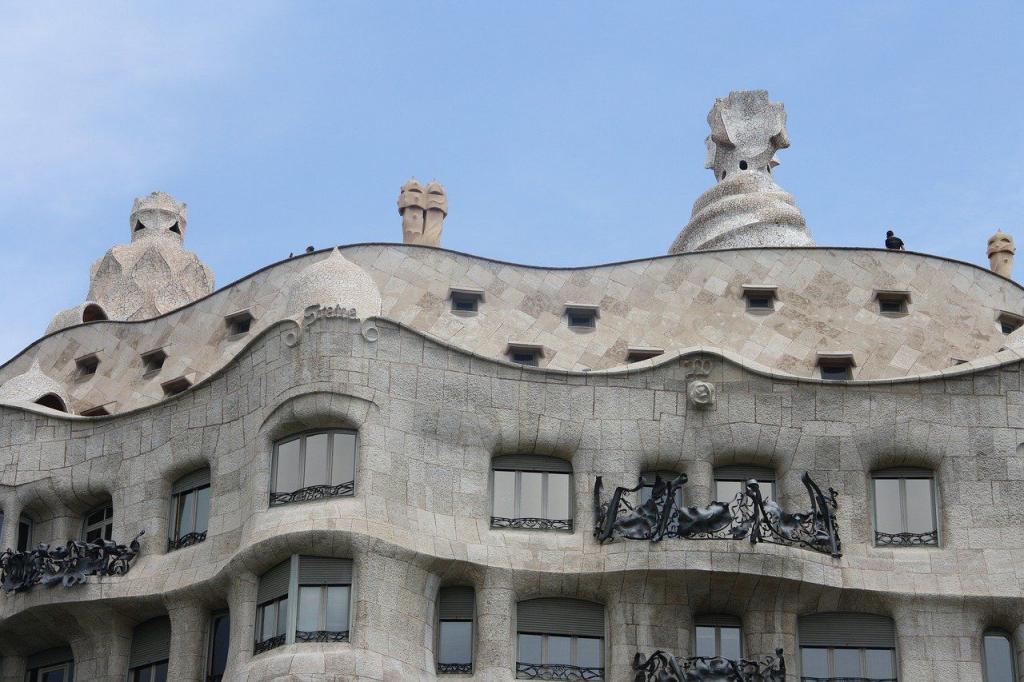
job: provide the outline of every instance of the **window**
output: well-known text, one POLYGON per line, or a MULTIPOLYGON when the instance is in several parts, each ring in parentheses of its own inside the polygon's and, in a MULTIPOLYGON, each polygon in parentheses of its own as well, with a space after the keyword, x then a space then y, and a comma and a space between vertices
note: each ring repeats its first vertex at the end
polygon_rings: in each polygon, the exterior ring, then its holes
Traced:
POLYGON ((775 474, 773 470, 765 467, 738 465, 730 465, 716 468, 714 472, 715 486, 715 500, 721 502, 728 502, 734 499, 739 492, 745 491, 747 482, 755 479, 758 483, 762 499, 775 499, 775 474))
POLYGON ((938 545, 938 539, 933 472, 924 469, 903 468, 874 472, 873 477, 875 521, 875 545, 897 546, 938 545))
POLYGON ((88 323, 98 321, 104 321, 108 319, 108 317, 102 307, 94 303, 84 306, 82 317, 82 323, 88 323))
POLYGON ((908 314, 910 299, 910 292, 906 291, 876 291, 876 298, 879 308, 879 312, 884 315, 897 316, 908 314))
POLYGON ((226 668, 230 641, 230 614, 226 612, 221 612, 213 615, 211 620, 206 682, 219 682, 223 680, 226 668))
POLYGON ((1002 630, 988 630, 984 633, 983 642, 984 682, 1016 682, 1015 655, 1010 634, 1002 630))
POLYGON ((56 394, 51 392, 43 395, 34 401, 35 404, 65 413, 68 411, 65 401, 61 397, 56 394))
POLYGON ((695 617, 695 650, 697 656, 710 658, 719 657, 735 661, 741 660, 742 656, 741 622, 739 618, 727 615, 707 615, 695 617))
POLYGON ((4 518, 5 520, 4 514, 2 510, 0 510, 0 547, 3 547, 4 531, 4 518))
POLYGON ((852 368, 856 366, 852 353, 818 353, 818 363, 821 379, 828 381, 844 381, 852 379, 852 368))
POLYGON ((484 292, 476 289, 452 288, 450 291, 451 311, 457 314, 474 314, 479 311, 479 306, 484 298, 484 292))
MULTIPOLYGON (((679 472, 665 471, 643 472, 640 477, 639 503, 642 505, 648 501, 652 496, 656 481, 660 477, 661 481, 666 484, 674 480, 679 476, 679 472)), ((675 492, 675 505, 678 510, 683 507, 683 489, 681 485, 675 492)))
POLYGON ((167 673, 170 645, 171 628, 169 619, 165 616, 143 622, 134 628, 129 663, 129 682, 167 682, 167 673))
POLYGON ((742 286, 742 294, 745 301, 747 311, 753 313, 766 313, 774 310, 774 304, 777 297, 777 287, 769 285, 758 285, 746 284, 742 286))
POLYGON ((99 357, 94 353, 75 359, 76 367, 76 377, 79 379, 84 379, 95 375, 99 364, 99 357))
POLYGON ((854 613, 825 613, 801 617, 798 622, 798 633, 801 657, 801 678, 804 682, 855 679, 865 682, 896 682, 895 630, 892 620, 882 616, 854 613))
POLYGON ((187 547, 204 541, 207 535, 211 494, 209 469, 202 469, 179 479, 172 485, 171 519, 168 543, 168 551, 187 547))
POLYGON ((86 542, 92 542, 96 540, 112 540, 113 510, 111 503, 90 511, 84 519, 83 538, 86 542))
POLYGON ((161 384, 161 386, 165 396, 171 396, 179 394, 191 387, 192 383, 187 377, 177 377, 161 384))
POLYGON ((105 405, 101 405, 90 408, 81 411, 79 415, 87 417, 94 417, 109 416, 110 412, 105 405))
POLYGON ((509 343, 506 352, 506 354, 513 363, 529 366, 539 366, 539 362, 543 355, 543 346, 532 344, 521 344, 509 343))
POLYGON ((627 363, 632 363, 650 359, 662 355, 665 351, 659 348, 629 347, 627 350, 627 363))
POLYGON ((225 316, 225 321, 227 332, 229 337, 239 336, 247 333, 250 331, 252 323, 255 319, 248 309, 225 316))
POLYGON ((302 501, 316 500, 328 497, 353 495, 354 491, 356 440, 355 432, 343 430, 324 430, 297 435, 278 442, 275 446, 272 465, 271 506, 302 501))
POLYGON ((473 648, 474 636, 473 629, 475 610, 475 595, 473 587, 441 587, 438 598, 438 624, 437 669, 438 673, 447 674, 458 673, 469 674, 473 673, 473 648))
POLYGON ((157 349, 141 354, 144 370, 144 374, 147 375, 158 373, 162 368, 168 356, 162 349, 157 349))
POLYGON ((535 679, 555 679, 552 674, 564 675, 560 679, 596 680, 604 678, 604 608, 599 604, 573 599, 549 598, 524 601, 517 604, 517 647, 516 678, 535 679))
POLYGON ((590 305, 567 304, 565 308, 565 313, 569 328, 588 329, 592 329, 596 327, 596 321, 599 316, 599 307, 590 305))
POLYGON ((254 653, 258 654, 282 645, 298 642, 347 642, 349 638, 350 603, 352 579, 352 561, 347 559, 295 555, 263 574, 258 587, 254 653), (291 630, 290 623, 295 623, 295 628, 291 630))
POLYGON ((28 673, 26 678, 28 682, 73 682, 74 676, 74 664, 72 650, 67 645, 44 650, 31 655, 26 659, 26 668, 28 673))
POLYGON ((1003 334, 1010 335, 1024 325, 1024 317, 1003 311, 998 316, 997 321, 1003 334))
POLYGON ((21 552, 28 551, 32 544, 32 538, 33 522, 31 518, 24 514, 22 514, 19 519, 17 541, 17 545, 16 549, 21 552))
POLYGON ((573 492, 571 463, 558 458, 532 455, 508 455, 494 458, 492 465, 492 480, 493 500, 491 528, 507 528, 561 530, 571 531, 573 527, 573 492))

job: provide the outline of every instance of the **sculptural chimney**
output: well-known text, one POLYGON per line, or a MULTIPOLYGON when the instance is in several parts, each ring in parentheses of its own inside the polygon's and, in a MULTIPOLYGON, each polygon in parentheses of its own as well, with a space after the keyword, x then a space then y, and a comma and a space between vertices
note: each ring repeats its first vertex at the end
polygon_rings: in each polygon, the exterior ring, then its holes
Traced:
POLYGON ((1013 237, 998 229, 995 234, 990 237, 987 244, 987 254, 990 261, 990 271, 1007 278, 1012 278, 1015 249, 1013 237))
POLYGON ((424 187, 413 177, 401 187, 398 203, 398 211, 402 218, 403 242, 407 244, 415 244, 438 247, 440 246, 444 220, 448 212, 448 206, 445 188, 434 179, 424 187))

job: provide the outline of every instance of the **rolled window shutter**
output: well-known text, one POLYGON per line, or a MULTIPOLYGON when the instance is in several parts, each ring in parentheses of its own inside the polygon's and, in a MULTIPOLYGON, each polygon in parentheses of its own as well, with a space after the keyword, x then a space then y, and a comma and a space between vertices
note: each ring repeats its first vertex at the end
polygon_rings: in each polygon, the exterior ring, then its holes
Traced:
POLYGON ((898 467, 875 471, 872 474, 873 478, 899 478, 922 479, 932 479, 934 476, 934 472, 928 469, 912 467, 898 467))
POLYGON ((146 621, 136 626, 133 633, 129 667, 134 668, 169 659, 171 628, 169 618, 165 616, 146 621))
POLYGON ((48 649, 38 652, 29 656, 26 662, 28 671, 43 667, 55 665, 67 662, 73 661, 73 653, 69 646, 62 646, 48 649))
POLYGON ((536 455, 523 455, 504 455, 493 458, 492 468, 498 470, 514 470, 559 473, 572 473, 572 463, 560 458, 536 455))
POLYGON ((707 614, 694 617, 694 624, 697 626, 720 627, 734 627, 739 628, 743 626, 740 618, 735 616, 724 614, 707 614))
POLYGON ((604 638, 604 606, 592 602, 565 598, 542 598, 519 602, 517 606, 517 631, 527 633, 593 637, 604 638))
POLYGON ((714 476, 716 480, 730 480, 747 481, 752 479, 762 482, 774 482, 776 479, 776 473, 771 468, 748 465, 729 465, 716 468, 714 471, 714 476))
POLYGON ((474 588, 466 586, 442 587, 439 593, 439 604, 438 608, 439 620, 474 620, 475 598, 474 588))
POLYGON ((178 494, 185 491, 205 486, 210 484, 210 472, 209 468, 204 468, 193 472, 182 477, 175 482, 172 487, 172 494, 178 494))
POLYGON ((288 595, 290 574, 290 559, 287 559, 271 569, 260 577, 257 596, 257 603, 262 604, 277 598, 288 595))
POLYGON ((328 557, 306 556, 301 556, 299 560, 299 585, 337 585, 352 584, 352 560, 328 557))
POLYGON ((823 613, 801 616, 798 621, 799 643, 801 647, 895 648, 896 640, 894 622, 889 617, 859 613, 823 613))

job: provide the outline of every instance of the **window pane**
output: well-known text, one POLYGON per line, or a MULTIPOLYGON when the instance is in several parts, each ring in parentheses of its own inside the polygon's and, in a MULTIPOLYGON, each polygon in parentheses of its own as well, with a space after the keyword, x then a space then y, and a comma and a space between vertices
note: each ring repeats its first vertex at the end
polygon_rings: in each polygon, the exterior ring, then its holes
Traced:
POLYGON ((759 482, 759 486, 762 494, 763 499, 775 499, 775 483, 771 481, 759 482))
POLYGON ((996 634, 987 634, 984 638, 985 682, 1014 682, 1012 658, 1012 648, 1008 637, 996 634))
POLYGON ((277 602, 277 621, 276 634, 278 635, 285 634, 287 630, 287 624, 288 598, 284 598, 277 602))
POLYGON ((101 509, 95 511, 88 515, 86 522, 87 525, 92 526, 101 523, 105 517, 105 509, 101 509))
POLYGON ((563 520, 571 518, 570 507, 570 492, 571 476, 567 474, 551 473, 548 477, 547 513, 546 518, 563 520))
POLYGON ((327 601, 326 630, 333 632, 343 632, 349 630, 349 594, 350 588, 347 586, 331 586, 327 588, 327 601))
POLYGON ((518 634, 518 652, 517 661, 522 663, 535 664, 539 664, 543 663, 543 637, 539 635, 518 634))
POLYGON ((227 657, 230 640, 230 617, 227 615, 221 615, 214 619, 211 637, 210 672, 211 675, 223 675, 226 668, 227 657))
POLYGON ((520 472, 520 505, 519 518, 543 518, 543 474, 536 472, 520 472))
POLYGON ((209 511, 211 488, 206 487, 196 491, 196 511, 195 532, 204 532, 208 530, 209 511))
POLYGON ((18 527, 17 548, 18 551, 26 551, 30 545, 31 541, 31 524, 26 520, 21 520, 18 527))
POLYGON ((305 474, 303 487, 328 484, 330 480, 328 474, 328 434, 318 434, 306 437, 305 474))
POLYGON ((456 664, 467 664, 472 662, 472 623, 468 621, 441 621, 440 626, 440 637, 438 659, 439 663, 456 664))
POLYGON ((195 523, 194 506, 196 495, 195 491, 189 491, 189 492, 178 496, 178 519, 176 531, 176 538, 180 538, 189 533, 193 532, 195 523))
POLYGON ((277 453, 277 465, 276 478, 274 492, 293 492, 301 488, 300 479, 300 439, 294 439, 278 446, 277 453))
POLYGON ((48 671, 42 674, 41 682, 65 682, 65 669, 61 667, 60 669, 48 671))
POLYGON ((354 481, 355 435, 346 433, 334 433, 333 441, 332 486, 345 482, 354 481))
POLYGON ((154 667, 152 679, 153 682, 166 682, 167 678, 168 662, 162 662, 156 664, 154 667))
POLYGON ((889 649, 869 649, 865 651, 865 662, 866 668, 865 673, 867 677, 884 679, 895 677, 894 668, 893 651, 889 649))
POLYGON ((734 499, 739 492, 744 489, 744 484, 738 481, 716 481, 715 500, 721 502, 728 502, 734 499))
POLYGON ((151 682, 151 667, 147 666, 136 670, 134 676, 135 682, 151 682))
POLYGON ((710 626, 696 626, 696 656, 713 657, 717 655, 716 644, 715 628, 710 626))
POLYGON ((926 533, 936 530, 933 512, 934 508, 932 497, 932 479, 908 479, 905 481, 907 498, 907 532, 926 533))
POLYGON ((833 649, 834 675, 838 677, 861 677, 861 650, 857 649, 833 649))
POLYGON ((720 656, 733 660, 739 660, 741 657, 740 629, 736 627, 720 627, 720 633, 721 645, 720 656))
POLYGON ((515 487, 515 472, 507 471, 494 471, 494 495, 493 516, 498 517, 511 518, 515 518, 515 499, 514 495, 515 487))
POLYGON ((297 626, 297 630, 306 631, 317 631, 321 629, 320 624, 322 592, 322 588, 318 586, 312 587, 304 586, 299 588, 298 617, 297 626))
POLYGON ((99 539, 103 536, 102 529, 98 528, 87 531, 85 538, 86 542, 91 542, 95 540, 99 539))
POLYGON ((821 648, 801 648, 801 672, 804 677, 813 677, 826 678, 829 676, 828 665, 828 650, 821 648))
POLYGON ((603 639, 597 638, 577 638, 577 661, 576 665, 583 667, 599 668, 603 667, 603 639))
POLYGON ((572 637, 548 635, 547 638, 547 645, 548 649, 545 663, 554 664, 564 664, 569 665, 573 664, 572 657, 572 637))
POLYGON ((896 533, 903 532, 902 525, 899 498, 899 479, 877 479, 874 481, 876 520, 876 531, 888 533, 896 533))
POLYGON ((277 619, 276 612, 276 602, 265 605, 261 609, 261 620, 262 626, 261 630, 260 641, 264 641, 275 636, 277 619))

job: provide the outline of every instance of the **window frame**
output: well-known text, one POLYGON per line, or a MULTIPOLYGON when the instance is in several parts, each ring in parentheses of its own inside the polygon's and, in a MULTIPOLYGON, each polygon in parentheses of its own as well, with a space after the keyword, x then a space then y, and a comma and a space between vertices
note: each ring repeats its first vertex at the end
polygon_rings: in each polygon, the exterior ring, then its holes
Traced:
POLYGON ((744 284, 742 287, 742 296, 744 300, 744 306, 745 312, 756 315, 759 314, 763 315, 773 313, 776 308, 775 304, 778 299, 778 287, 771 285, 764 285, 744 284), (764 304, 753 304, 754 300, 766 302, 764 304))
POLYGON ((285 499, 281 496, 293 496, 297 493, 313 488, 323 487, 342 490, 329 495, 321 495, 318 499, 329 497, 350 497, 355 495, 358 472, 359 435, 357 429, 337 428, 313 429, 295 433, 275 441, 273 445, 270 478, 270 506, 277 506, 312 500, 296 499, 285 499), (305 475, 308 437, 327 434, 327 482, 305 485, 305 475), (283 491, 278 488, 279 460, 280 447, 295 441, 299 440, 299 470, 297 474, 301 487, 291 491, 283 491), (333 484, 334 448, 334 436, 339 433, 353 436, 352 457, 352 480, 333 484), (347 485, 348 489, 343 488, 347 485))
MULTIPOLYGON (((763 469, 767 472, 771 468, 754 465, 724 465, 713 468, 712 479, 714 487, 713 496, 717 502, 729 503, 735 496, 726 500, 718 499, 718 483, 740 483, 742 490, 746 490, 745 484, 752 478, 743 478, 737 473, 730 473, 728 469, 734 469, 740 467, 746 467, 758 469, 763 469)), ((777 500, 778 477, 775 471, 771 471, 771 478, 753 477, 760 486, 771 484, 771 494, 765 494, 763 486, 761 490, 763 500, 777 500)))
POLYGON ((170 512, 168 530, 168 551, 180 549, 203 542, 207 538, 209 530, 210 511, 212 507, 212 479, 206 483, 181 490, 170 494, 170 512), (183 516, 180 512, 182 507, 178 500, 184 501, 190 493, 196 493, 193 499, 191 512, 192 522, 192 530, 186 533, 181 533, 180 523, 183 516), (206 513, 207 527, 202 531, 196 530, 196 522, 198 518, 199 500, 199 492, 206 489, 210 489, 206 513), (181 542, 191 535, 195 536, 191 541, 181 542))
POLYGON ((83 526, 81 538, 86 542, 91 542, 88 538, 90 532, 94 530, 100 530, 99 539, 108 540, 112 540, 113 520, 113 506, 112 501, 96 507, 89 510, 83 517, 83 526), (102 518, 97 522, 89 523, 89 517, 102 512, 102 518))
POLYGON ((742 625, 729 625, 718 623, 701 623, 699 618, 694 620, 693 650, 695 656, 702 656, 698 651, 698 642, 699 640, 697 632, 698 628, 710 628, 714 630, 715 640, 715 654, 706 658, 726 658, 722 652, 721 633, 722 629, 736 630, 739 638, 739 654, 738 658, 726 660, 739 660, 743 658, 745 640, 742 625))
MULTIPOLYGON (((163 665, 169 669, 169 659, 165 659, 139 666, 129 669, 129 678, 130 682, 136 682, 139 678, 139 673, 147 669, 150 669, 150 675, 147 679, 148 682, 153 682, 155 678, 153 673, 158 666, 163 665)), ((167 680, 167 673, 165 673, 164 680, 167 680)))
POLYGON ((15 544, 17 551, 23 552, 28 551, 32 548, 32 538, 34 530, 34 519, 24 512, 20 514, 18 521, 17 535, 15 544))
POLYGON ((564 315, 566 322, 568 328, 581 331, 591 331, 596 329, 598 320, 600 316, 600 306, 580 304, 566 304, 564 310, 564 315))
POLYGON ((863 680, 867 682, 874 680, 899 680, 899 674, 897 653, 895 648, 885 647, 864 647, 852 646, 848 647, 830 646, 801 646, 799 647, 800 675, 801 680, 810 679, 818 680, 822 678, 806 676, 803 666, 803 653, 805 649, 822 649, 826 651, 828 676, 826 679, 846 679, 863 680), (867 666, 866 651, 889 651, 893 674, 891 678, 870 678, 864 676, 867 666), (857 677, 841 676, 836 673, 834 651, 860 651, 860 668, 861 676, 857 677))
POLYGON ((987 648, 985 642, 990 637, 998 637, 1006 640, 1009 646, 1010 658, 1009 656, 1011 679, 1014 680, 1018 679, 1017 655, 1013 635, 1009 632, 1001 628, 986 628, 982 634, 982 664, 983 682, 1000 682, 997 680, 989 680, 987 648))
POLYGON ((214 663, 217 626, 218 621, 222 619, 227 619, 228 625, 228 649, 230 653, 231 625, 231 617, 230 610, 219 610, 211 614, 209 620, 209 633, 204 672, 206 682, 219 682, 223 680, 224 674, 214 674, 212 670, 214 663))
POLYGON ((470 674, 474 673, 476 651, 475 646, 476 628, 476 592, 475 587, 466 585, 453 585, 439 588, 436 605, 435 665, 437 674, 470 674), (454 663, 441 661, 443 633, 442 623, 470 623, 469 642, 470 659, 468 663, 454 663), (471 590, 473 597, 473 610, 470 618, 458 618, 454 617, 446 618, 441 616, 443 591, 449 588, 459 588, 471 590), (449 669, 444 669, 444 666, 449 666, 449 669))
MULTIPOLYGON (((521 664, 546 666, 551 665, 564 665, 549 661, 550 651, 550 638, 554 637, 570 639, 570 666, 579 667, 590 667, 580 665, 578 643, 579 639, 594 640, 599 641, 600 665, 596 666, 602 670, 601 677, 596 679, 605 679, 606 657, 604 637, 598 637, 579 635, 571 635, 525 631, 516 630, 516 650, 515 655, 517 667, 521 664), (537 662, 522 661, 520 654, 520 636, 538 636, 542 638, 541 661, 537 662)), ((516 679, 525 679, 518 676, 518 669, 516 679)))
POLYGON ((454 287, 449 290, 450 312, 457 315, 466 316, 472 316, 479 313, 481 305, 484 300, 484 292, 481 290, 454 287))
POLYGON ((308 583, 304 584, 300 581, 296 586, 296 618, 294 631, 296 636, 296 641, 300 641, 297 636, 299 632, 344 634, 344 638, 330 641, 348 641, 348 637, 351 630, 352 615, 351 611, 352 597, 352 583, 308 583), (343 587, 348 588, 348 598, 347 619, 345 631, 327 630, 328 596, 330 587, 343 587), (319 619, 317 630, 300 630, 298 623, 300 615, 299 610, 301 606, 301 592, 303 588, 308 589, 319 589, 321 593, 318 611, 319 619))
POLYGON ((939 526, 938 499, 938 487, 936 483, 934 471, 925 469, 890 469, 871 472, 871 492, 873 543, 875 547, 941 547, 941 530, 939 526), (906 488, 906 480, 929 480, 930 502, 933 531, 920 533, 913 533, 907 530, 908 524, 908 504, 906 488), (891 533, 879 530, 878 504, 879 500, 877 485, 878 480, 894 480, 899 481, 898 493, 899 499, 901 532, 891 533), (911 538, 905 538, 905 542, 880 542, 880 534, 892 537, 903 536, 921 536, 934 535, 934 541, 910 542, 911 538))
POLYGON ((573 533, 576 510, 574 471, 550 471, 539 469, 522 469, 495 467, 492 463, 490 475, 491 499, 491 529, 507 529, 554 530, 573 533), (538 517, 522 516, 522 473, 537 473, 542 475, 541 493, 542 515, 538 517), (549 478, 551 474, 567 476, 568 519, 554 519, 550 517, 548 508, 549 478), (499 472, 515 473, 513 495, 514 505, 512 517, 503 517, 495 515, 495 505, 497 501, 497 489, 495 474, 499 472), (535 519, 540 523, 525 525, 495 525, 495 519, 508 518, 512 523, 535 519), (557 523, 564 523, 566 527, 557 527, 557 523))
POLYGON ((285 638, 282 642, 262 651, 254 651, 254 655, 287 643, 289 628, 290 590, 284 594, 257 604, 256 608, 255 633, 254 641, 256 645, 275 640, 281 637, 285 638), (266 607, 273 605, 276 624, 274 634, 267 638, 263 639, 263 626, 265 618, 266 607), (285 602, 283 626, 283 631, 279 631, 282 625, 281 612, 281 602, 285 602))

